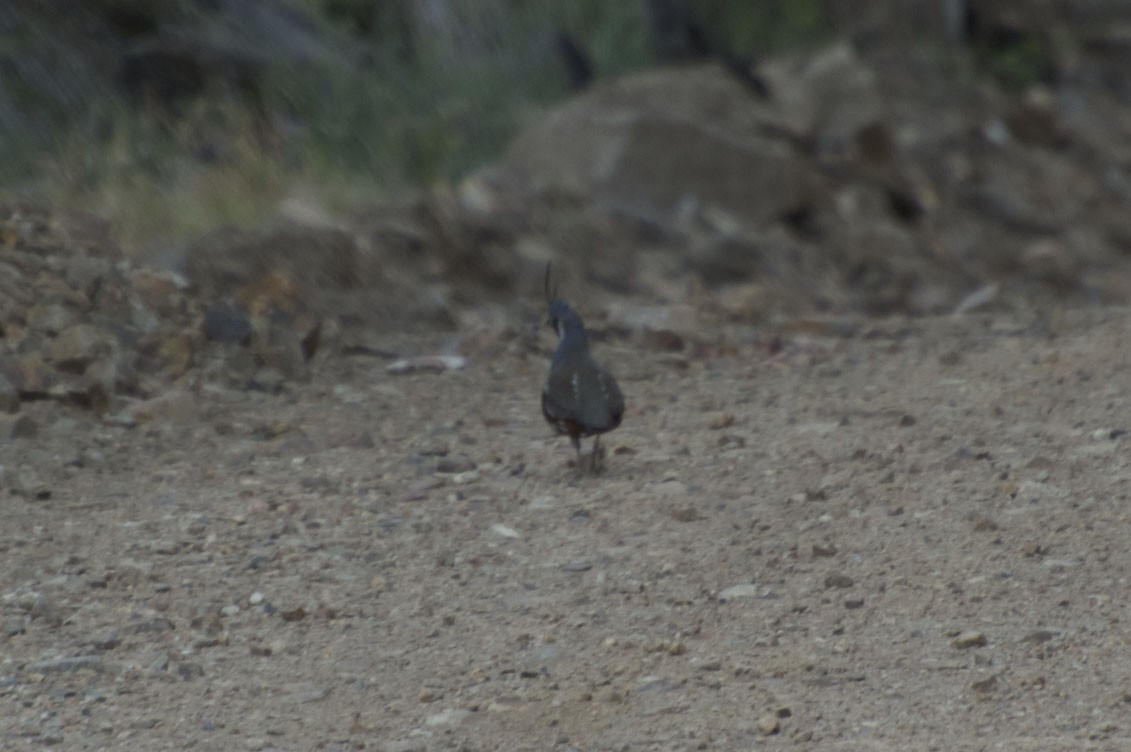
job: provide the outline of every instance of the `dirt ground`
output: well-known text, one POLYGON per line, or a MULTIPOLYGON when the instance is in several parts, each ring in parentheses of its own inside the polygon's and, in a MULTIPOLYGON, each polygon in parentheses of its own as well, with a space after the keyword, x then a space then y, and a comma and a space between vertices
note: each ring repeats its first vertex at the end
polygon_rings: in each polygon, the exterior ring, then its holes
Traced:
POLYGON ((122 249, 111 218, 23 198, 0 205, 0 750, 578 750, 1131 750, 1131 618, 1127 604, 1131 419, 1127 341, 1131 279, 1131 118, 1126 11, 1117 2, 1038 3, 1060 21, 1009 12, 1025 3, 981 3, 969 44, 921 44, 870 23, 823 48, 758 62, 772 97, 753 96, 730 69, 706 61, 604 80, 532 118, 495 165, 415 193, 371 199, 339 216, 299 191, 266 227, 230 227, 146 249, 122 249), (582 475, 567 440, 553 435, 538 406, 554 335, 539 323, 546 266, 592 327, 598 357, 616 374, 629 406, 622 426, 606 437, 606 471, 582 475), (462 371, 390 373, 394 357, 458 352, 468 359, 462 371), (1019 63, 1031 80, 1010 85, 989 73, 993 63, 1019 63))
POLYGON ((872 321, 849 336, 830 336, 820 327, 760 335, 684 357, 608 341, 596 351, 619 377, 630 407, 599 477, 579 475, 567 440, 552 436, 537 407, 551 332, 533 349, 515 341, 470 360, 464 371, 391 375, 379 358, 360 356, 327 360, 308 385, 288 385, 282 394, 212 390, 168 419, 127 427, 45 400, 4 418, 5 435, 25 416, 41 428, 35 436, 0 443, 6 483, 0 555, 0 746, 5 749, 146 750, 775 750, 1115 750, 1131 748, 1128 587, 1127 310, 1111 309, 1024 320, 986 316, 872 321))

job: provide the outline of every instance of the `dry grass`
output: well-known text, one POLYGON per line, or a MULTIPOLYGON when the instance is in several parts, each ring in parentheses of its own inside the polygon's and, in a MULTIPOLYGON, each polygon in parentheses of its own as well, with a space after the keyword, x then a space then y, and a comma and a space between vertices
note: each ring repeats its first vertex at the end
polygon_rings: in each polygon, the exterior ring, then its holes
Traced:
MULTIPOLYGON (((413 62, 389 54, 379 39, 371 48, 373 58, 363 68, 339 63, 310 68, 270 70, 259 83, 263 100, 257 108, 229 94, 203 96, 180 112, 139 110, 121 101, 111 85, 97 100, 101 112, 85 113, 81 123, 65 123, 51 133, 26 134, 27 148, 9 143, 2 153, 21 156, 23 167, 0 167, 3 191, 90 212, 111 220, 125 252, 136 256, 225 225, 256 226, 275 216, 281 203, 295 196, 331 210, 414 186, 455 179, 498 156, 527 115, 567 94, 567 82, 555 48, 555 30, 569 30, 584 44, 599 75, 614 76, 645 66, 649 58, 647 22, 641 4, 609 4, 590 0, 563 7, 548 0, 537 0, 520 12, 507 2, 475 5, 472 39, 461 25, 459 39, 420 35, 413 62)), ((784 0, 758 12, 726 2, 704 3, 708 15, 737 49, 770 44, 766 30, 799 29, 809 36, 819 23, 816 0, 784 0)), ((325 2, 304 0, 316 14, 326 14, 325 2)))
POLYGON ((256 226, 278 215, 281 204, 298 197, 331 213, 381 193, 377 180, 323 168, 316 160, 294 158, 293 150, 281 147, 277 139, 263 139, 259 128, 242 113, 230 113, 227 126, 210 137, 207 129, 187 123, 173 130, 124 113, 114 118, 111 134, 103 144, 75 138, 65 143, 44 161, 39 177, 24 190, 37 198, 111 219, 117 239, 128 256, 143 256, 148 250, 183 241, 223 226, 256 226))

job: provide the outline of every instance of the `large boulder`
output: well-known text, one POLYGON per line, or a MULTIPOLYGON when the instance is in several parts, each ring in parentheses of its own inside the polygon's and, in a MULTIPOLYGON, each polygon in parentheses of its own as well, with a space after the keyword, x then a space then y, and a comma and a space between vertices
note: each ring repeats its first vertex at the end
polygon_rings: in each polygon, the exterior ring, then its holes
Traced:
POLYGON ((686 206, 715 206, 755 224, 772 221, 811 201, 821 182, 805 160, 798 158, 781 120, 766 103, 752 95, 724 71, 712 65, 650 72, 602 84, 556 109, 516 138, 504 160, 502 168, 543 192, 561 191, 588 197, 612 210, 664 223, 686 206))

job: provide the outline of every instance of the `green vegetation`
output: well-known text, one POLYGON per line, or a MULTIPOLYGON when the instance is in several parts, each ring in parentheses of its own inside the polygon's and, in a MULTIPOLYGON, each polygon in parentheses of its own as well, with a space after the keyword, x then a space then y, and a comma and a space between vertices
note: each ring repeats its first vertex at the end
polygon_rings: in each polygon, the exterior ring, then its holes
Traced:
POLYGON ((698 5, 710 28, 719 30, 722 43, 734 52, 766 54, 807 47, 828 38, 831 33, 821 0, 791 0, 783 2, 734 2, 730 0, 702 0, 698 5))
POLYGON ((167 241, 205 232, 225 223, 243 224, 268 216, 291 187, 284 160, 267 156, 252 135, 256 132, 246 112, 235 106, 213 108, 200 102, 180 124, 144 116, 116 104, 108 106, 100 119, 107 138, 97 143, 77 135, 62 139, 56 151, 44 160, 36 188, 42 197, 113 219, 119 235, 128 248, 154 241, 167 241), (219 149, 217 157, 202 158, 204 151, 219 149))
MULTIPOLYGON (((645 0, 612 3, 605 0, 455 0, 430 6, 444 11, 425 18, 411 0, 290 0, 317 20, 316 36, 334 52, 320 63, 274 63, 258 80, 258 102, 230 89, 204 92, 174 109, 128 103, 109 70, 80 118, 69 104, 66 117, 43 96, 42 119, 52 125, 2 135, 0 176, 8 190, 89 210, 112 219, 127 250, 178 239, 225 223, 246 224, 263 221, 287 196, 311 195, 330 210, 358 199, 455 179, 498 156, 528 115, 569 94, 569 82, 558 53, 558 34, 565 32, 584 49, 599 79, 625 74, 651 64, 651 38, 645 0)), ((719 44, 736 53, 764 53, 819 40, 827 31, 819 0, 781 0, 753 3, 742 0, 691 0, 692 7, 719 44)), ((82 53, 74 52, 58 66, 59 76, 85 65, 82 53)), ((7 88, 34 104, 38 92, 7 88)), ((43 30, 34 28, 27 37, 43 39, 43 30)), ((96 75, 87 70, 84 86, 96 75)))
POLYGON ((1039 38, 1033 35, 1026 35, 1010 42, 992 47, 985 45, 979 55, 985 70, 1005 88, 1014 91, 1020 91, 1049 77, 1049 72, 1053 67, 1049 51, 1039 38))

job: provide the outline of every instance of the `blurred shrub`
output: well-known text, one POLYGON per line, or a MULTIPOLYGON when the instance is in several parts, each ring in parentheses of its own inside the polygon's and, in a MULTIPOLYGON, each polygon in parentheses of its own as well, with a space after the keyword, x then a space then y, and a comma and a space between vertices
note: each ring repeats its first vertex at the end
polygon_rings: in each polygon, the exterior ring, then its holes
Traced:
MULTIPOLYGON (((70 202, 115 218, 125 239, 176 236, 216 221, 253 221, 296 185, 367 186, 366 193, 458 177, 497 156, 527 116, 570 92, 571 80, 562 58, 563 38, 581 52, 597 78, 621 75, 651 64, 653 52, 648 0, 264 0, 245 5, 238 0, 101 0, 54 19, 68 5, 62 0, 18 0, 0 10, 0 98, 0 177, 7 189, 70 202), (150 81, 148 90, 123 79, 123 64, 139 51, 171 56, 174 65, 189 65, 195 89, 177 92, 175 79, 150 81)), ((763 52, 810 41, 824 32, 821 0, 687 0, 686 9, 708 29, 713 42, 733 53, 763 52)))

